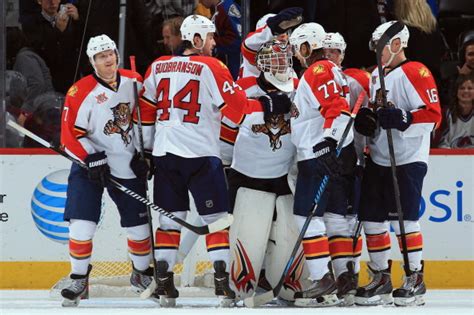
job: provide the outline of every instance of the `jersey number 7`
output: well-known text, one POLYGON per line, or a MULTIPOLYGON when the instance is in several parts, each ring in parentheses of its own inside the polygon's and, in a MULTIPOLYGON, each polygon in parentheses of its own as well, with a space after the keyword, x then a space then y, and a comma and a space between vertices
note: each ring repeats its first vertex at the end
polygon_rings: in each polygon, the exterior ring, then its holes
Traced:
POLYGON ((159 99, 160 94, 162 94, 161 101, 158 101, 157 106, 158 109, 162 109, 162 113, 157 120, 164 121, 169 120, 169 108, 173 105, 174 108, 186 110, 187 112, 183 117, 183 122, 196 124, 200 121, 197 115, 201 108, 201 104, 197 102, 199 98, 199 88, 200 82, 196 80, 191 80, 179 91, 175 95, 171 101, 169 97, 170 85, 170 78, 162 78, 158 84, 156 94, 159 99), (189 93, 189 101, 183 101, 189 93))

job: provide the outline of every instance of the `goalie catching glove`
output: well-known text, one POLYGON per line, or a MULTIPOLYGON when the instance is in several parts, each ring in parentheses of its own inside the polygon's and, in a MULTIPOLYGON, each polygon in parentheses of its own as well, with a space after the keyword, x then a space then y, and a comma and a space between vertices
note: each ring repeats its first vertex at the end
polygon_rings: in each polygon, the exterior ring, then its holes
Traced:
POLYGON ((90 154, 86 157, 84 161, 88 168, 88 178, 104 187, 108 184, 109 179, 110 175, 110 168, 107 163, 108 162, 107 157, 104 151, 96 153, 90 154))
POLYGON ((303 15, 303 9, 299 7, 291 7, 281 11, 276 15, 268 19, 266 23, 271 30, 274 35, 278 35, 284 33, 293 28, 299 25, 303 20, 302 13, 303 15))

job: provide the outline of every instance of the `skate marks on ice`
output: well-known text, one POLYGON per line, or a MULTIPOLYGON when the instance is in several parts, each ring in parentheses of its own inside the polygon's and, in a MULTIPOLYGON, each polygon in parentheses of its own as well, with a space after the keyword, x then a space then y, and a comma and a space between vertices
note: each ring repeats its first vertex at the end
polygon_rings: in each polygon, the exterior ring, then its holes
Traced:
MULTIPOLYGON (((106 314, 121 315, 130 314, 139 308, 140 315, 157 314, 158 305, 150 300, 142 300, 138 298, 92 298, 88 300, 83 300, 77 308, 62 308, 60 300, 53 300, 49 298, 49 291, 27 290, 0 290, 0 315, 21 314, 44 314, 51 315, 76 314, 87 315, 106 314)), ((317 310, 318 314, 342 314, 346 315, 387 314, 400 314, 435 315, 439 314, 474 315, 474 290, 430 290, 425 297, 426 305, 422 307, 407 307, 403 308, 391 306, 361 307, 343 307, 321 308, 317 310)), ((229 309, 217 308, 218 300, 214 297, 184 297, 178 299, 176 308, 170 309, 160 309, 160 314, 175 314, 210 315, 263 314, 268 315, 270 309, 272 314, 288 314, 293 315, 310 314, 314 315, 315 310, 311 308, 306 309, 291 307, 265 306, 254 309, 240 307, 229 309)))

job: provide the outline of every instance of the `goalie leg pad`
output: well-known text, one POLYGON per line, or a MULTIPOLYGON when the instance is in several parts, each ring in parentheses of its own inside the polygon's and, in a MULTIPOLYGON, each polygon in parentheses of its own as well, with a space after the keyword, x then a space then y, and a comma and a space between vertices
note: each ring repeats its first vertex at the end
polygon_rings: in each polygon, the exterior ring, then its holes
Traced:
POLYGON ((256 287, 258 279, 263 263, 264 256, 270 232, 275 205, 276 195, 273 193, 264 192, 243 187, 238 190, 233 213, 234 217, 234 221, 230 229, 230 246, 231 251, 230 274, 230 285, 236 294, 238 299, 243 299, 253 294, 256 287))
MULTIPOLYGON (((276 219, 273 223, 270 237, 270 241, 268 245, 266 260, 268 264, 266 267, 266 274, 268 282, 274 287, 278 282, 288 261, 299 234, 299 230, 295 222, 293 212, 293 195, 286 195, 284 196, 279 196, 276 201, 276 208, 277 212, 276 219)), ((311 284, 309 280, 309 272, 304 255, 302 246, 301 245, 293 264, 286 277, 284 284, 279 293, 279 297, 288 301, 294 301, 294 293, 306 289, 311 284)))

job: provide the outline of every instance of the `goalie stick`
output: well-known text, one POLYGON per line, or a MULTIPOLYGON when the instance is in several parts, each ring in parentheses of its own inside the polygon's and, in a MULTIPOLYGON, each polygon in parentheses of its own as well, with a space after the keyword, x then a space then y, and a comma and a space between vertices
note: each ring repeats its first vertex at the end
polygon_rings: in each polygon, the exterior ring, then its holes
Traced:
MULTIPOLYGON (((392 180, 394 191, 397 214, 400 229, 400 233, 405 274, 408 276, 412 273, 409 268, 409 262, 405 229, 403 219, 403 214, 401 205, 400 192, 396 170, 396 165, 393 141, 392 133, 392 129, 386 129, 387 139, 389 150, 392 180)), ((377 67, 379 75, 381 94, 382 101, 384 109, 389 107, 387 96, 384 77, 385 76, 381 58, 384 47, 389 43, 390 39, 402 30, 405 25, 401 22, 398 21, 393 24, 383 33, 376 46, 376 51, 377 67)))
MULTIPOLYGON (((292 252, 279 281, 275 287, 271 290, 259 295, 254 295, 243 300, 246 307, 255 307, 260 306, 269 302, 274 298, 277 297, 284 283, 287 273, 292 265, 304 236, 313 216, 315 215, 318 209, 318 204, 327 186, 329 180, 329 176, 325 175, 319 187, 313 202, 312 209, 301 230, 292 252)), ((352 127, 354 119, 364 99, 366 93, 364 91, 359 95, 355 104, 348 123, 345 128, 341 138, 337 145, 336 152, 338 157, 343 147, 344 142, 352 127)))
MULTIPOLYGON (((232 223, 233 219, 232 215, 228 214, 227 216, 216 221, 208 225, 202 226, 197 226, 190 224, 162 208, 158 206, 131 190, 121 184, 112 178, 109 179, 110 183, 126 194, 150 207, 156 211, 197 234, 204 235, 222 230, 229 227, 232 223)), ((8 125, 41 144, 47 148, 51 149, 64 157, 77 164, 81 167, 87 170, 88 168, 83 162, 78 159, 71 156, 64 151, 53 146, 45 140, 11 120, 8 120, 8 125)))
MULTIPOLYGON (((137 123, 139 140, 140 152, 140 158, 145 161, 144 145, 142 128, 141 111, 139 104, 139 96, 138 91, 137 80, 134 75, 133 82, 134 95, 135 103, 135 107, 137 114, 137 123)), ((157 276, 157 269, 155 253, 155 241, 151 210, 150 206, 147 204, 148 225, 152 247, 151 256, 152 256, 153 276, 153 282, 156 282, 157 276)), ((130 57, 131 70, 136 73, 135 55, 130 57)), ((147 176, 146 174, 145 185, 145 196, 148 201, 149 199, 149 193, 147 176)))

